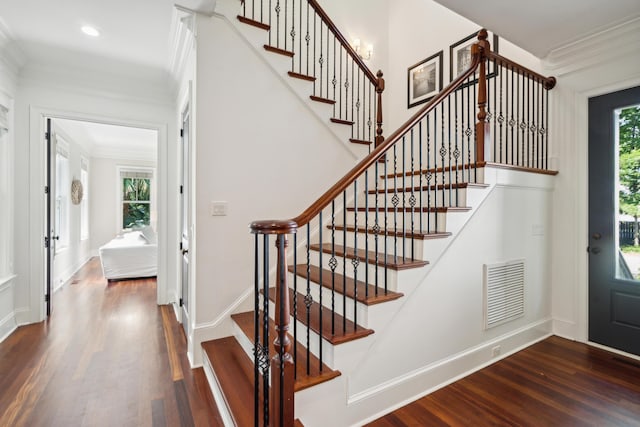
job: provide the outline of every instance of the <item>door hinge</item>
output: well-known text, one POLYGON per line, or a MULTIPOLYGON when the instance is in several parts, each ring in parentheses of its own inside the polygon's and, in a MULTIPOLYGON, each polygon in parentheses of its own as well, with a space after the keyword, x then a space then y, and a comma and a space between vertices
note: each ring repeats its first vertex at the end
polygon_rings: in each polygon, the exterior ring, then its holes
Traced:
POLYGON ((184 304, 183 298, 180 298, 179 303, 179 304, 181 308, 184 304))
POLYGON ((44 298, 46 303, 48 303, 50 300, 50 294, 45 294, 44 298))
POLYGON ((46 236, 44 238, 44 246, 47 250, 49 247, 49 238, 50 237, 46 236))
POLYGON ((49 194, 49 186, 45 186, 44 188, 44 192, 45 194, 49 194))
POLYGON ((183 248, 183 244, 181 241, 179 244, 179 249, 182 250, 183 248))
POLYGON ((179 189, 179 193, 182 194, 183 194, 184 189, 183 185, 180 185, 179 189))
POLYGON ((45 132, 45 139, 48 140, 49 140, 50 136, 49 132, 45 132))
POLYGON ((184 137, 184 129, 180 129, 180 136, 181 138, 184 137))

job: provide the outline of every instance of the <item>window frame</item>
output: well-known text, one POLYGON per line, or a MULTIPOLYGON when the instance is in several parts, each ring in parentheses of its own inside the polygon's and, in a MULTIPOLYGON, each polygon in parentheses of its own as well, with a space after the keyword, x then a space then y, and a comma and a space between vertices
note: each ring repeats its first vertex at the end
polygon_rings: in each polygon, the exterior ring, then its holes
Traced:
POLYGON ((155 183, 156 175, 155 168, 151 167, 133 166, 117 166, 117 190, 116 194, 117 198, 117 212, 116 216, 117 222, 117 229, 119 232, 123 232, 133 229, 124 227, 123 220, 123 207, 124 203, 129 203, 133 202, 138 203, 148 203, 150 216, 148 225, 152 225, 154 219, 155 193, 155 183), (128 201, 124 200, 123 187, 123 179, 127 178, 125 174, 139 175, 143 176, 132 177, 134 178, 150 179, 150 194, 149 201, 128 201))

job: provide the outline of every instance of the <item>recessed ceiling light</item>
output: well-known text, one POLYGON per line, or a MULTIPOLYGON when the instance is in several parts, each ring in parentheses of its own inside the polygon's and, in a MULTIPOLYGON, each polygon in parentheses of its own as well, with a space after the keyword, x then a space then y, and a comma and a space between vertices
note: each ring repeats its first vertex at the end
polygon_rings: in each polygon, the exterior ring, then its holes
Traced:
POLYGON ((95 28, 91 26, 87 25, 81 27, 82 32, 87 35, 93 37, 98 37, 100 34, 100 32, 95 28))

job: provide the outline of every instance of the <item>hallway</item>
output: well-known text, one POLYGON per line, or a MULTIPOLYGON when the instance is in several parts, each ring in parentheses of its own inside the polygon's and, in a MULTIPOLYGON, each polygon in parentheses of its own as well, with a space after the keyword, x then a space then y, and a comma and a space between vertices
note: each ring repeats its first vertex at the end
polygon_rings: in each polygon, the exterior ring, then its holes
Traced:
POLYGON ((0 345, 0 426, 222 426, 202 369, 190 370, 186 354, 184 337, 170 306, 156 306, 156 279, 145 279, 107 283, 102 275, 99 258, 92 258, 53 299, 53 312, 49 321, 21 327, 0 345))

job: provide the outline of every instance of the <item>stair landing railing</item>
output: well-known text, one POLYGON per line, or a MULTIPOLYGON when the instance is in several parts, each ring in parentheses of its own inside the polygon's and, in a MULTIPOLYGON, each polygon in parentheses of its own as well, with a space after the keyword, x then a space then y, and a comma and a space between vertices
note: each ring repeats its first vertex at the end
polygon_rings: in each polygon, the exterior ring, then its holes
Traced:
POLYGON ((383 140, 383 128, 382 96, 385 86, 382 70, 375 74, 369 69, 364 60, 354 49, 316 0, 242 0, 241 21, 263 28, 268 31, 268 42, 264 47, 268 50, 291 58, 291 69, 288 74, 292 77, 313 82, 312 100, 332 106, 332 122, 351 126, 351 142, 378 146, 383 140))
POLYGON ((386 295, 389 291, 388 277, 390 268, 400 269, 416 262, 416 241, 446 232, 441 214, 449 210, 466 209, 458 190, 467 184, 480 181, 482 168, 489 162, 536 170, 548 170, 548 96, 555 83, 555 78, 542 76, 491 51, 486 30, 481 30, 471 50, 471 65, 422 108, 399 129, 392 134, 299 216, 289 220, 255 221, 250 227, 255 239, 255 421, 255 426, 292 426, 294 422, 294 384, 298 372, 321 375, 323 368, 323 334, 334 337, 358 331, 358 292, 364 292, 366 297, 386 295), (312 260, 328 280, 321 292, 313 291, 309 278, 312 260), (270 290, 275 302, 276 337, 269 337, 270 290), (309 360, 311 349, 320 360, 318 372, 310 372, 310 365, 300 366, 304 355, 309 360), (320 316, 316 320, 319 330, 312 331, 302 320, 309 326, 312 316, 320 316), (306 345, 307 355, 298 354, 296 341, 306 345), (275 242, 277 250, 275 260, 270 259, 270 248, 275 242), (352 306, 346 299, 347 282, 351 287, 352 306), (292 237, 292 254, 287 254, 288 236, 292 237), (289 288, 288 272, 292 273, 293 287, 289 288), (275 268, 275 283, 271 282, 271 271, 275 268), (270 352, 272 341, 275 353, 270 352), (318 254, 311 255, 312 247, 318 254))

